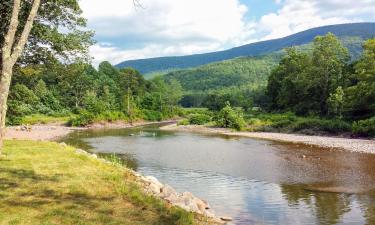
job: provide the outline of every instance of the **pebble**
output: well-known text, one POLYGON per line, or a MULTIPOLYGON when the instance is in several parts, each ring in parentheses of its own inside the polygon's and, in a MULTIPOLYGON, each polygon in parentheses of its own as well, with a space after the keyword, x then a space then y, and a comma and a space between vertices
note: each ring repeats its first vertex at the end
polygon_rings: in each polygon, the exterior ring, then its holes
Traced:
POLYGON ((226 221, 228 222, 233 220, 233 218, 225 216, 224 217, 220 217, 221 220, 226 221))

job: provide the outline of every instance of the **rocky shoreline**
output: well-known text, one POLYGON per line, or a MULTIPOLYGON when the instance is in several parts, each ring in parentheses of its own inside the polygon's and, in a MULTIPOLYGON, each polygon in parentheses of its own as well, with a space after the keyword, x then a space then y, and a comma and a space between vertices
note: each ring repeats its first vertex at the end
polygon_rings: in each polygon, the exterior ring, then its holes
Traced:
POLYGON ((194 125, 183 125, 179 126, 176 124, 171 124, 160 128, 163 130, 179 131, 196 132, 227 135, 232 136, 246 137, 267 140, 300 144, 315 146, 322 148, 343 150, 353 152, 375 154, 375 140, 356 139, 337 137, 316 136, 312 136, 296 134, 275 133, 259 132, 238 132, 232 131, 228 129, 220 128, 209 127, 194 125))
MULTIPOLYGON (((226 224, 233 219, 229 217, 217 217, 214 211, 207 202, 203 200, 198 198, 189 192, 179 193, 173 188, 167 184, 163 184, 154 177, 150 176, 144 176, 139 173, 129 169, 126 169, 135 177, 136 182, 142 187, 145 193, 165 201, 170 205, 179 207, 187 211, 195 213, 207 218, 210 224, 226 224)), ((94 158, 105 163, 112 163, 102 158, 100 158, 95 154, 93 154, 81 149, 76 149, 75 151, 77 154, 86 155, 89 157, 94 158)), ((64 142, 59 144, 63 146, 67 146, 64 142)))

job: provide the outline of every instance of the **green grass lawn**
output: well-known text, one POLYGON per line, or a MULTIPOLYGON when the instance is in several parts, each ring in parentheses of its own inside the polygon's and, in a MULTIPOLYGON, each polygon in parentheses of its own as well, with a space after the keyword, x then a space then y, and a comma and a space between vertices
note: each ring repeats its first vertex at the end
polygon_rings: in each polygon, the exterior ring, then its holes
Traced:
POLYGON ((73 115, 69 116, 50 116, 39 114, 35 114, 27 116, 26 116, 21 119, 21 124, 30 124, 28 125, 43 124, 60 123, 62 124, 67 123, 70 119, 74 117, 73 115))
POLYGON ((48 142, 20 141, 5 141, 4 155, 0 158, 0 224, 22 224, 33 225, 62 224, 104 224, 108 225, 113 224, 145 225, 152 224, 198 224, 196 216, 176 207, 169 207, 163 202, 155 198, 144 195, 139 186, 135 184, 132 175, 123 167, 105 163, 85 155, 77 155, 72 147, 64 147, 56 143, 48 142))

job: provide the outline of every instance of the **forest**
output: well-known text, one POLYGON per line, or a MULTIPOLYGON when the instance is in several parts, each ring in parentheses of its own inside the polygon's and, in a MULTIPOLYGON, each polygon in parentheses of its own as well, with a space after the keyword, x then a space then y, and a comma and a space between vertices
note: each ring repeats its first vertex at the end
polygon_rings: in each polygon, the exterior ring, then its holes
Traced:
POLYGON ((83 126, 98 121, 109 121, 124 120, 130 122, 141 119, 157 121, 170 118, 178 114, 179 110, 177 106, 182 94, 182 89, 178 82, 173 80, 166 82, 159 78, 148 81, 136 70, 128 68, 119 70, 106 61, 99 65, 98 70, 86 63, 39 65, 34 66, 20 67, 15 71, 9 96, 9 106, 7 123, 13 125, 28 123, 23 119, 28 116, 38 114, 56 117, 70 117, 69 124, 75 126, 83 126))

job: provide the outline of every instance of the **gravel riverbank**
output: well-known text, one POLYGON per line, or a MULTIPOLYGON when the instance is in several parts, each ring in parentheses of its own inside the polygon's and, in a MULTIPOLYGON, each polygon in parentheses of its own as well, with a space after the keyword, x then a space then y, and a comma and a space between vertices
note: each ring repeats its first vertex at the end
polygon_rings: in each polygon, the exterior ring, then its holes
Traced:
POLYGON ((221 134, 225 135, 246 137, 253 138, 276 141, 287 142, 301 144, 311 145, 324 148, 335 149, 339 149, 354 152, 368 153, 375 154, 375 140, 356 139, 336 137, 316 136, 312 136, 296 134, 273 133, 261 132, 238 132, 232 131, 228 129, 218 128, 214 128, 194 125, 182 126, 178 126, 175 124, 171 125, 165 126, 160 129, 166 130, 183 131, 197 132, 210 133, 221 134))
POLYGON ((120 122, 115 122, 111 123, 107 122, 99 123, 95 123, 86 127, 68 127, 62 124, 45 124, 26 126, 12 126, 6 128, 6 132, 5 139, 12 140, 23 140, 46 141, 57 140, 57 139, 77 130, 96 129, 117 129, 128 128, 147 125, 165 123, 165 124, 177 122, 174 120, 167 120, 169 121, 156 122, 140 121, 132 123, 120 122))

